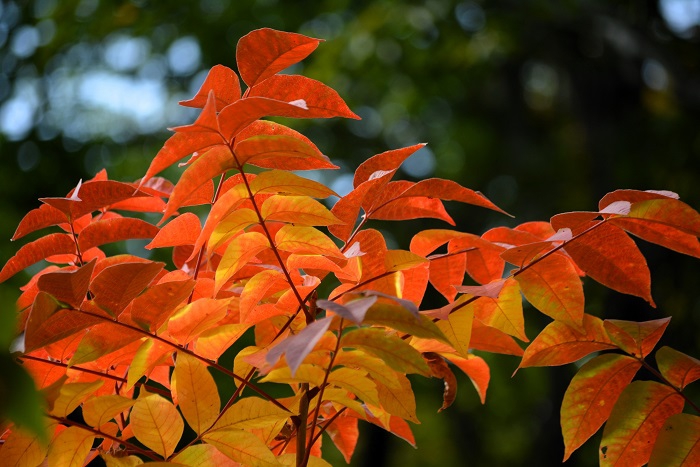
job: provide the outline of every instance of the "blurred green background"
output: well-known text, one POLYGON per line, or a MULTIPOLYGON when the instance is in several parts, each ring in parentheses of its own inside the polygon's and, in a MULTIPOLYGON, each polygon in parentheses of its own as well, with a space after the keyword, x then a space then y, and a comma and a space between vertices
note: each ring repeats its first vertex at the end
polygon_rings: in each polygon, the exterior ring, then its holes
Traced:
MULTIPOLYGON (((672 190, 697 209, 700 202, 700 0, 557 0, 300 1, 246 0, 149 1, 39 0, 0 2, 0 259, 3 264, 21 246, 8 242, 18 222, 44 196, 61 196, 105 166, 113 180, 134 180, 142 176, 148 164, 169 135, 165 128, 190 122, 197 112, 177 106, 177 101, 194 95, 210 66, 220 63, 235 68, 235 46, 238 38, 255 28, 266 26, 326 39, 312 56, 288 71, 321 80, 335 88, 363 121, 296 121, 293 126, 311 138, 343 170, 311 174, 341 193, 350 190, 354 167, 375 153, 423 141, 430 145, 407 161, 398 176, 414 180, 435 176, 449 178, 482 192, 517 219, 513 220, 468 206, 448 205, 461 230, 480 234, 492 226, 547 219, 558 212, 595 209, 602 195, 617 188, 672 190)), ((486 355, 493 373, 485 407, 463 375, 456 405, 439 415, 442 387, 438 380, 414 380, 422 425, 414 427, 419 450, 364 424, 353 465, 420 466, 547 466, 560 464, 563 454, 558 411, 562 396, 577 367, 526 369, 510 377, 518 362, 516 358, 486 355)), ((697 331, 700 317, 698 261, 639 242, 652 269, 652 290, 659 309, 652 310, 640 299, 623 296, 586 281, 587 311, 600 317, 642 320, 674 316, 662 343, 698 357, 700 353, 697 331)), ((433 222, 413 221, 402 224, 373 224, 384 231, 392 247, 406 249, 411 235, 427 227, 447 227, 433 222)), ((10 313, 20 285, 27 281, 33 268, 0 286, 2 314, 10 313)), ((567 465, 597 465, 598 435, 568 461, 567 465)), ((533 309, 525 309, 531 338, 548 322, 533 309)), ((437 297, 429 294, 426 307, 442 305, 437 297)), ((333 465, 345 463, 334 452, 333 465)))

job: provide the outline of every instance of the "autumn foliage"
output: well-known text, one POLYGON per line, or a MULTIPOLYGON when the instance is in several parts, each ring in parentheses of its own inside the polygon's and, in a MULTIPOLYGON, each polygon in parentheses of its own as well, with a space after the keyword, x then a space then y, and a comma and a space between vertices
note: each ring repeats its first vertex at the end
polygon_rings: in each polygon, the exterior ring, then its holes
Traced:
POLYGON ((220 64, 212 68, 197 95, 180 104, 203 109, 193 124, 176 128, 141 179, 131 184, 110 180, 104 170, 63 197, 45 199, 21 221, 12 240, 51 226, 52 232, 23 245, 0 271, 0 283, 40 260, 51 262, 25 285, 17 302, 18 360, 43 392, 48 436, 5 421, 1 430, 0 465, 33 467, 48 459, 48 466, 82 466, 100 455, 109 466, 131 466, 145 461, 190 466, 325 465, 322 443, 334 443, 349 463, 358 439, 358 421, 370 422, 413 444, 411 423, 417 423, 416 404, 408 373, 445 380, 442 411, 455 400, 456 370, 467 375, 484 403, 489 382, 489 366, 474 351, 508 354, 521 358, 519 368, 567 364, 597 353, 580 368, 562 399, 561 420, 566 459, 604 425, 600 453, 600 465, 692 466, 700 463, 700 417, 682 412, 695 406, 682 391, 700 376, 700 361, 669 347, 654 349, 671 318, 642 322, 603 320, 585 312, 584 276, 622 293, 638 296, 653 305, 649 270, 633 236, 699 258, 700 215, 669 191, 618 190, 605 196, 593 211, 558 214, 548 222, 528 222, 513 228, 496 227, 480 235, 448 229, 418 231, 406 249, 391 250, 371 221, 434 218, 455 226, 442 201, 454 201, 503 212, 484 196, 449 180, 431 179, 414 182, 393 179, 400 165, 423 145, 390 150, 365 160, 355 172, 352 190, 329 207, 321 201, 337 194, 323 184, 297 175, 297 171, 338 168, 307 138, 291 128, 262 118, 273 116, 300 118, 358 118, 332 88, 304 76, 277 74, 312 53, 321 40, 262 28, 241 38, 236 53, 238 73, 220 64), (172 249, 171 265, 127 254, 107 256, 101 246, 129 239, 150 239, 146 249, 172 249), (530 342, 525 332, 523 298, 552 321, 530 342), (238 351, 232 367, 219 364, 219 358, 245 335, 252 344, 238 351), (428 286, 445 298, 441 309, 420 310, 428 286), (178 162, 183 169, 176 184, 157 175, 178 162), (633 380, 643 366, 657 378, 651 381, 633 380), (147 222, 142 212, 163 214, 157 225, 147 222), (216 383, 224 378, 236 385, 228 394, 216 383), (208 214, 202 218, 187 208, 208 205, 208 214))

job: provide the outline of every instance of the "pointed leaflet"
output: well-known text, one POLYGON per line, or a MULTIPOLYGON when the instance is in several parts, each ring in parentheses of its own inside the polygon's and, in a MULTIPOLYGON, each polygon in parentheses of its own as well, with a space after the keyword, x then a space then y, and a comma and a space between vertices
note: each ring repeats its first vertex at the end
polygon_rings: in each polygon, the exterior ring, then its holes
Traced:
POLYGON ((216 327, 203 332, 198 338, 195 345, 197 354, 210 360, 217 361, 221 356, 227 350, 248 330, 250 326, 246 324, 226 324, 222 325, 217 325, 216 327))
POLYGON ((256 232, 247 232, 234 238, 228 246, 217 268, 215 292, 218 292, 223 285, 250 260, 263 250, 270 247, 267 239, 263 234, 256 232))
MULTIPOLYGON (((595 280, 608 287, 620 292, 641 297, 654 306, 650 288, 650 273, 645 259, 635 244, 622 229, 608 223, 602 223, 587 233, 567 243, 565 250, 582 270, 595 280)), ((597 223, 591 222, 582 226, 588 229, 597 223)), ((574 231, 576 235, 583 230, 574 231)))
POLYGON ((319 254, 339 258, 345 258, 342 253, 331 239, 320 231, 312 227, 300 226, 286 225, 279 230, 275 236, 275 243, 278 249, 299 254, 319 254))
POLYGON ((81 231, 78 237, 78 245, 81 251, 85 251, 93 247, 108 243, 133 239, 151 239, 157 234, 159 230, 156 226, 137 218, 112 218, 97 221, 90 224, 81 231))
POLYGON ((643 220, 624 217, 609 218, 609 222, 622 228, 626 231, 649 242, 657 244, 669 249, 688 255, 700 258, 700 243, 697 237, 660 223, 648 222, 643 220))
POLYGON ((315 50, 321 40, 294 33, 285 32, 267 28, 261 28, 253 31, 242 37, 237 44, 236 53, 236 59, 241 77, 246 84, 251 87, 290 66, 302 60, 315 50))
POLYGON ((296 137, 284 135, 257 135, 244 139, 239 135, 234 151, 236 160, 239 165, 250 164, 260 167, 287 170, 337 169, 325 155, 321 154, 315 146, 296 137))
POLYGON ((267 467, 280 466, 274 455, 262 440, 253 434, 236 428, 224 428, 206 433, 202 438, 205 442, 214 446, 221 452, 231 459, 244 465, 254 467, 267 467))
POLYGON ((475 319, 472 326, 472 333, 470 342, 470 346, 475 349, 481 350, 493 353, 498 353, 517 356, 522 356, 524 352, 521 347, 517 344, 513 338, 499 330, 487 326, 475 319))
POLYGON ((488 326, 493 327, 505 333, 516 337, 525 342, 529 341, 525 333, 523 311, 519 285, 515 279, 509 278, 505 282, 497 298, 490 298, 485 296, 471 302, 465 307, 473 310, 475 318, 488 326))
POLYGON ((158 329, 165 320, 175 309, 180 303, 189 297, 195 286, 195 281, 190 279, 185 280, 164 282, 150 287, 143 293, 133 300, 131 311, 131 319, 145 330, 149 331, 158 329))
POLYGON ((124 328, 108 321, 93 326, 83 337, 73 355, 69 361, 69 365, 79 365, 84 363, 91 362, 107 354, 123 349, 126 345, 143 338, 143 333, 124 328))
POLYGON ((102 321, 102 319, 83 314, 71 309, 62 309, 60 305, 55 299, 45 292, 39 292, 36 296, 29 314, 25 330, 24 351, 28 353, 52 343, 57 342, 102 321))
POLYGON ((216 146, 198 157, 182 174, 169 199, 166 209, 160 222, 161 223, 180 208, 189 196, 198 188, 216 176, 221 174, 234 167, 235 161, 231 154, 230 149, 226 146, 216 146))
POLYGON ((416 350, 404 341, 394 335, 390 335, 381 329, 371 328, 361 328, 350 331, 341 338, 341 347, 348 347, 359 348, 373 354, 382 359, 394 370, 406 373, 415 373, 425 375, 429 374, 429 369, 426 362, 416 350))
POLYGON ((241 98, 241 89, 238 77, 234 71, 227 67, 219 64, 211 68, 200 88, 192 99, 180 101, 180 105, 188 107, 203 108, 207 102, 209 91, 213 91, 216 101, 216 110, 220 111, 227 105, 241 98))
POLYGON ((604 320, 604 326, 605 330, 614 344, 624 351, 636 357, 646 357, 653 349, 663 334, 671 318, 670 317, 661 319, 643 322, 637 322, 617 320, 604 320))
MULTIPOLYGON (((153 339, 145 339, 132 356, 127 375, 127 382, 126 389, 129 390, 136 384, 141 377, 150 373, 160 364, 167 362, 169 367, 171 366, 173 349, 172 346, 161 341, 153 339)), ((168 383, 170 378, 167 378, 168 383)))
POLYGON ((53 233, 22 246, 14 256, 8 260, 0 272, 0 283, 1 283, 31 265, 53 255, 62 254, 76 254, 75 244, 71 235, 60 233, 53 233))
POLYGON ((202 151, 212 146, 222 144, 223 142, 221 136, 216 133, 208 131, 176 133, 168 139, 152 161, 145 175, 141 180, 140 185, 144 184, 155 175, 174 164, 185 157, 193 153, 202 151))
POLYGON ((452 363, 462 370, 470 379, 476 390, 480 398, 481 403, 485 404, 486 395, 490 379, 490 370, 486 362, 480 357, 471 354, 466 358, 455 354, 447 353, 441 353, 441 355, 448 359, 452 363))
POLYGON ((183 245, 192 245, 196 242, 201 230, 201 224, 199 218, 196 214, 190 212, 186 212, 174 218, 158 231, 151 242, 143 248, 149 249, 183 245))
POLYGON ((611 341, 604 329, 602 319, 584 313, 583 327, 586 332, 582 334, 562 322, 555 321, 546 326, 527 348, 520 363, 519 368, 535 366, 549 366, 562 365, 576 361, 593 352, 612 349, 616 348, 615 344, 611 341))
MULTIPOLYGON (((144 197, 151 197, 148 193, 140 191, 131 184, 108 180, 92 180, 82 184, 79 191, 81 202, 75 202, 70 205, 70 217, 74 220, 94 211, 101 210, 121 201, 144 197)), ((42 200, 45 202, 53 198, 46 198, 42 200)))
POLYGON ((629 212, 628 217, 666 224, 672 227, 694 236, 700 236, 700 214, 682 201, 666 198, 635 202, 632 205, 629 212))
POLYGON ((669 347, 665 346, 657 351, 655 356, 658 368, 661 374, 674 386, 682 390, 684 387, 700 378, 700 361, 669 347))
MULTIPOLYGON (((210 237, 220 223, 230 215, 234 216, 243 209, 235 210, 246 198, 245 187, 243 184, 237 184, 230 189, 224 192, 214 203, 194 245, 192 253, 189 260, 194 259, 204 244, 210 241, 210 237)), ((257 214, 254 218, 246 217, 246 219, 252 219, 252 221, 257 221, 257 214)), ((241 229, 247 225, 239 223, 241 229)), ((224 225, 220 228, 224 229, 224 225)))
POLYGON ((461 251, 466 251, 466 272, 477 282, 481 284, 486 284, 494 280, 503 278, 505 263, 501 257, 503 247, 472 234, 464 234, 461 236, 451 240, 448 245, 448 253, 455 253, 461 251))
POLYGON ((267 353, 266 358, 268 364, 273 365, 277 362, 283 353, 290 368, 292 377, 293 377, 304 359, 312 351, 316 344, 326 332, 332 321, 332 317, 327 317, 313 322, 296 335, 288 337, 276 345, 267 353))
POLYGON ((186 344, 203 332, 214 327, 219 321, 223 319, 226 315, 230 300, 225 298, 220 300, 207 298, 202 298, 192 302, 179 309, 168 321, 168 333, 179 343, 186 344))
MULTIPOLYGON (((239 234, 251 225, 259 223, 259 219, 258 215, 254 210, 246 208, 239 208, 224 217, 216 226, 209 237, 206 248, 208 256, 227 240, 239 234)), ((197 244, 205 237, 206 233, 199 238, 197 244)), ((196 244, 194 249, 193 254, 198 250, 196 244)))
POLYGON ((378 396, 376 383, 367 377, 365 371, 357 370, 349 368, 340 368, 331 372, 328 377, 328 383, 339 387, 345 389, 353 394, 366 403, 378 406, 380 405, 378 396))
POLYGON ((149 262, 127 262, 106 267, 92 281, 90 289, 94 296, 94 301, 103 309, 115 317, 119 315, 130 302, 140 294, 164 267, 164 263, 147 261, 149 262))
POLYGON ((528 267, 517 272, 515 276, 526 299, 540 311, 556 320, 564 322, 572 327, 583 331, 582 327, 584 311, 584 295, 581 281, 574 267, 569 260, 562 255, 553 254, 528 267))
POLYGON ((341 415, 334 420, 331 424, 325 426, 325 431, 330 437, 333 442, 343 456, 347 464, 350 464, 352 456, 355 450, 359 434, 357 418, 341 415))
POLYGON ((428 318, 421 314, 417 315, 408 310, 406 307, 387 303, 378 303, 371 308, 366 312, 363 322, 367 324, 391 328, 401 332, 410 334, 414 336, 429 339, 435 339, 442 342, 448 343, 449 341, 440 329, 428 318))
POLYGON ((449 314, 446 320, 438 320, 437 326, 448 338, 451 345, 461 356, 467 358, 469 354, 469 348, 474 314, 474 310, 466 307, 449 314))
POLYGON ((4 466, 11 467, 25 467, 42 465, 47 453, 48 447, 45 442, 42 442, 37 436, 19 428, 14 428, 4 440, 3 446, 0 450, 0 461, 2 461, 4 466))
POLYGON ((48 450, 47 465, 53 465, 65 467, 82 467, 92 447, 95 438, 95 434, 89 431, 73 426, 71 426, 60 432, 52 441, 48 450))
POLYGON ((91 276, 95 265, 95 260, 73 271, 59 271, 42 274, 39 278, 37 283, 39 290, 49 293, 57 300, 68 304, 77 309, 86 297, 91 276))
POLYGON ((263 299, 282 290, 288 289, 289 285, 286 280, 284 274, 276 270, 263 270, 255 275, 247 282, 242 291, 239 306, 240 323, 252 324, 248 319, 255 306, 263 299))
POLYGON ((662 191, 648 190, 644 191, 627 189, 621 189, 606 194, 599 202, 599 210, 602 210, 613 203, 619 201, 625 201, 631 203, 656 199, 677 199, 680 197, 676 193, 668 191, 662 191))
POLYGON ((604 429, 600 447, 600 463, 601 467, 620 465, 640 466, 648 462, 653 447, 657 437, 665 421, 671 416, 682 412, 684 405, 684 398, 671 387, 652 381, 634 381, 623 391, 613 409, 604 429))
POLYGON ((186 447, 171 459, 171 464, 176 463, 190 467, 239 467, 240 465, 222 453, 213 445, 205 444, 197 444, 186 447))
POLYGON ((60 386, 59 393, 49 413, 59 417, 67 417, 84 401, 95 393, 106 382, 103 380, 99 380, 87 383, 71 383, 60 386))
POLYGON ((407 377, 402 374, 397 374, 398 387, 389 387, 377 382, 376 382, 379 401, 382 407, 390 414, 397 416, 415 423, 420 423, 416 414, 416 404, 415 397, 410 382, 407 377))
POLYGON ((368 297, 357 300, 354 300, 344 304, 340 304, 332 301, 324 300, 317 300, 317 307, 333 312, 343 318, 358 324, 362 323, 369 308, 376 302, 377 298, 376 296, 372 297, 368 297))
POLYGON ((455 286, 463 282, 466 269, 467 260, 466 253, 461 253, 454 255, 447 255, 440 257, 430 258, 429 273, 429 280, 433 287, 446 298, 449 302, 453 302, 458 292, 455 286))
POLYGON ((197 434, 201 434, 211 426, 218 417, 220 408, 220 400, 216 383, 204 364, 187 353, 178 352, 175 365, 174 376, 178 402, 184 418, 197 434))
POLYGON ((184 428, 184 424, 180 415, 172 403, 158 395, 150 395, 138 400, 133 407, 130 417, 130 425, 136 438, 147 447, 166 458, 172 454, 182 435, 184 428))
POLYGON ((386 183, 385 178, 376 178, 362 183, 356 188, 338 200, 333 207, 331 211, 335 216, 344 222, 344 225, 339 225, 329 226, 329 232, 342 241, 347 242, 351 235, 354 229, 365 197, 372 188, 386 183))
POLYGON ((335 90, 316 80, 299 75, 275 75, 270 77, 263 82, 249 89, 249 97, 263 97, 293 104, 291 107, 296 107, 296 111, 291 108, 289 114, 283 116, 298 118, 323 118, 340 117, 356 119, 361 118, 349 109, 347 105, 335 90))
POLYGON ((290 196, 274 195, 264 201, 260 209, 260 213, 264 221, 275 221, 291 223, 296 225, 315 226, 325 226, 337 224, 342 224, 343 222, 334 216, 325 206, 308 196, 290 196))
POLYGON ((199 115, 193 123, 188 125, 180 126, 170 129, 176 132, 194 132, 196 133, 204 131, 220 134, 219 122, 217 116, 216 101, 213 90, 209 90, 207 97, 206 103, 199 115))
POLYGON ((224 412, 220 419, 214 425, 213 430, 217 430, 225 428, 251 429, 262 428, 269 426, 280 421, 287 420, 290 416, 290 412, 281 409, 273 404, 269 401, 258 397, 247 397, 238 400, 224 412))
POLYGON ((649 460, 648 467, 689 467, 700 465, 700 417, 684 413, 673 415, 667 419, 660 431, 649 460))
POLYGON ((338 196, 333 190, 318 182, 301 177, 291 172, 280 170, 270 170, 260 173, 250 184, 250 188, 253 194, 264 193, 268 193, 292 195, 304 195, 316 198, 326 198, 329 196, 338 196))
POLYGON ((136 402, 135 400, 117 395, 105 395, 89 399, 83 403, 82 410, 83 417, 86 423, 94 428, 98 428, 114 418, 119 414, 131 408, 136 402))
POLYGON ((596 432, 608 418, 619 396, 630 382, 641 366, 641 362, 631 357, 617 354, 605 354, 596 357, 584 364, 573 378, 564 396, 561 408, 561 425, 565 448, 564 461, 596 432))
MULTIPOLYGON (((355 172, 353 180, 353 187, 356 188, 363 182, 380 177, 382 177, 388 173, 394 174, 405 160, 417 151, 423 148, 427 144, 423 143, 411 146, 388 151, 373 156, 359 165, 355 172)), ((387 177, 384 183, 388 182, 391 177, 387 177)))

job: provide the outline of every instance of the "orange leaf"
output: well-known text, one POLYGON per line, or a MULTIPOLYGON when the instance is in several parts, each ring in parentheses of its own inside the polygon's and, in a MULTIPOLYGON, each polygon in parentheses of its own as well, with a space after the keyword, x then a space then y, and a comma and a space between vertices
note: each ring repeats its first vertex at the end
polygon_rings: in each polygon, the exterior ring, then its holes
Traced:
POLYGON ((477 282, 481 284, 487 284, 495 280, 502 278, 505 265, 504 261, 501 257, 503 247, 471 234, 464 234, 461 236, 451 240, 448 245, 448 253, 454 253, 462 250, 466 250, 466 272, 477 282))
POLYGON ((220 262, 216 272, 216 281, 215 292, 217 293, 224 284, 250 260, 263 250, 269 247, 269 242, 265 236, 257 232, 248 232, 234 238, 228 246, 220 262))
POLYGON ((140 326, 146 330, 156 330, 181 302, 185 300, 191 294, 195 284, 194 280, 189 279, 177 281, 170 281, 157 284, 149 288, 135 299, 134 299, 131 310, 131 319, 140 326))
POLYGON ((75 352, 68 363, 71 365, 77 365, 93 361, 103 356, 121 349, 127 345, 144 337, 142 333, 123 328, 109 322, 94 325, 83 337, 75 352))
POLYGON ((318 254, 340 258, 345 258, 333 241, 320 231, 312 227, 300 226, 286 225, 277 232, 275 239, 275 243, 278 249, 281 250, 299 254, 318 254))
POLYGON ((479 320, 475 320, 472 325, 472 330, 470 346, 475 349, 495 353, 519 356, 523 356, 523 350, 515 341, 512 337, 495 328, 484 325, 479 320))
POLYGON ((96 263, 94 260, 76 270, 68 271, 59 271, 46 273, 39 276, 37 283, 39 290, 49 293, 57 300, 68 304, 75 308, 79 308, 86 296, 94 267, 96 263))
POLYGON ((684 387, 700 378, 700 361, 669 347, 665 346, 656 351, 656 360, 658 368, 662 375, 674 386, 682 390, 684 387))
POLYGON ((207 102, 209 91, 213 91, 216 99, 216 110, 220 111, 227 105, 241 98, 241 89, 238 77, 234 71, 229 68, 222 65, 216 65, 210 69, 200 88, 192 99, 181 101, 178 103, 183 106, 199 108, 203 108, 207 102))
POLYGON ((53 233, 22 246, 13 257, 9 259, 0 272, 0 283, 1 283, 31 265, 53 255, 62 254, 76 254, 75 244, 71 235, 60 233, 53 233))
POLYGON ((462 237, 468 234, 451 230, 439 229, 428 229, 420 232, 413 237, 410 244, 410 251, 419 255, 425 256, 431 253, 435 250, 453 239, 462 237))
POLYGON ((684 405, 684 398, 669 386, 651 381, 634 381, 623 391, 613 409, 604 429, 600 447, 600 463, 601 467, 613 466, 622 463, 626 465, 643 465, 648 462, 657 437, 664 423, 670 416, 682 412, 684 405))
POLYGON ((216 133, 208 131, 176 133, 168 139, 152 161, 146 173, 139 183, 144 184, 155 175, 174 164, 185 157, 193 153, 202 151, 212 146, 222 144, 222 137, 216 133))
POLYGON ((220 134, 219 121, 218 123, 216 99, 213 90, 209 90, 206 102, 202 110, 196 120, 191 124, 172 128, 173 131, 180 132, 200 132, 205 131, 220 134))
POLYGON ((201 298, 183 307, 172 316, 168 322, 168 331, 173 338, 178 342, 182 344, 188 343, 204 331, 212 328, 222 319, 226 316, 227 310, 229 303, 229 299, 223 299, 219 300, 206 298, 201 298))
POLYGON ((262 167, 289 170, 331 169, 336 168, 314 145, 294 136, 261 134, 242 139, 240 135, 234 148, 235 159, 239 165, 250 164, 262 167))
POLYGON ((195 432, 199 435, 206 431, 215 421, 219 414, 221 403, 216 383, 204 364, 187 353, 178 352, 175 365, 174 376, 178 403, 185 419, 195 432))
POLYGON ((108 243, 133 239, 151 239, 157 234, 159 230, 156 226, 137 218, 112 218, 97 221, 90 224, 81 231, 78 237, 78 245, 81 251, 85 251, 93 247, 108 243))
POLYGON ((236 53, 236 58, 242 80, 250 87, 263 81, 273 75, 302 60, 315 50, 321 40, 299 34, 279 31, 268 28, 262 28, 253 31, 242 37, 237 44, 236 53))
POLYGON ((43 204, 39 207, 28 212, 22 219, 12 237, 13 241, 42 228, 63 223, 68 220, 66 214, 55 208, 47 204, 43 204))
MULTIPOLYGON (((394 174, 405 160, 417 151, 423 148, 426 144, 423 143, 384 152, 371 157, 360 164, 355 172, 353 180, 353 187, 356 188, 362 183, 375 178, 382 177, 389 173, 394 174)), ((385 178, 387 183, 391 177, 385 178)))
POLYGON ((247 320, 253 309, 262 299, 286 289, 290 287, 286 280, 283 273, 275 270, 263 270, 251 278, 246 284, 241 293, 239 309, 241 323, 252 324, 247 320))
POLYGON ((442 379, 444 382, 443 403, 438 412, 446 409, 454 403, 457 393, 457 380, 454 374, 445 361, 440 355, 430 352, 428 352, 423 354, 431 368, 431 376, 442 379))
POLYGON ((689 467, 700 465, 700 417, 682 413, 673 415, 667 419, 659 432, 658 437, 651 453, 648 465, 650 467, 689 467))
POLYGON ((617 354, 605 354, 594 358, 582 366, 572 380, 564 396, 561 408, 561 424, 565 448, 564 461, 599 429, 608 418, 619 396, 630 382, 641 366, 640 362, 631 357, 617 354))
POLYGON ((490 370, 486 362, 480 357, 470 354, 467 358, 451 353, 442 352, 439 354, 446 358, 452 363, 462 370, 470 379, 480 397, 481 403, 484 404, 490 379, 490 370))
POLYGON ((605 330, 614 344, 624 351, 634 356, 641 357, 646 357, 653 349, 663 334, 671 318, 669 317, 661 319, 643 322, 637 322, 617 320, 604 320, 604 326, 605 330))
POLYGON ((151 242, 144 247, 147 249, 159 248, 182 245, 192 245, 196 242, 201 230, 201 225, 198 215, 188 212, 180 215, 174 218, 158 231, 151 242))
POLYGON ((249 97, 263 97, 292 104, 290 111, 285 116, 297 118, 323 118, 340 117, 356 119, 361 118, 350 110, 344 101, 335 90, 318 81, 299 75, 275 75, 249 89, 249 97))
POLYGON ((88 399, 82 406, 82 413, 86 423, 93 427, 98 428, 133 406, 136 401, 129 398, 117 395, 106 395, 88 399))
POLYGON ((321 183, 301 177, 291 172, 279 170, 271 170, 260 173, 250 184, 250 188, 253 194, 266 193, 293 195, 304 195, 316 198, 326 198, 329 196, 338 196, 335 192, 321 183))
POLYGON ((686 233, 695 236, 700 236, 700 214, 685 203, 675 199, 666 198, 664 199, 656 199, 636 202, 632 204, 628 216, 631 218, 641 219, 654 222, 662 223, 686 233))
POLYGON ((230 238, 239 234, 251 225, 259 223, 259 219, 258 215, 254 210, 246 208, 238 208, 224 217, 216 226, 211 233, 207 245, 207 252, 209 255, 230 238))
POLYGON ((582 284, 576 270, 569 260, 562 255, 553 254, 517 272, 515 276, 526 299, 538 310, 556 320, 561 321, 578 330, 583 332, 584 296, 582 284))
MULTIPOLYGON (((643 298, 654 306, 650 288, 650 273, 645 259, 635 244, 622 229, 608 223, 604 223, 593 230, 573 240, 566 245, 565 250, 574 260, 581 269, 593 279, 614 290, 643 298)), ((584 227, 590 227, 595 223, 589 223, 584 227)))
POLYGON ((410 197, 435 197, 445 201, 455 201, 491 209, 506 214, 508 214, 490 201, 482 194, 464 187, 453 181, 435 178, 420 181, 399 195, 401 198, 410 197))
POLYGON ((151 395, 138 400, 131 411, 130 424, 134 434, 139 441, 162 456, 167 458, 172 454, 180 439, 184 429, 184 424, 180 415, 172 403, 158 395, 151 395))
POLYGON ((68 467, 82 467, 85 463, 87 457, 91 450, 96 434, 78 427, 71 426, 60 432, 52 441, 49 447, 47 459, 47 465, 58 465, 68 467))
POLYGON ((180 208, 188 197, 198 188, 210 180, 217 175, 221 174, 234 167, 235 161, 231 154, 230 149, 224 145, 219 145, 209 150, 197 158, 183 173, 179 181, 175 187, 169 199, 166 209, 160 222, 161 223, 180 208))
POLYGON ((534 366, 549 366, 562 365, 576 361, 593 352, 617 348, 610 339, 604 329, 602 319, 584 313, 583 324, 585 335, 559 321, 555 321, 546 326, 527 348, 524 353, 522 360, 518 368, 522 368, 534 366))
POLYGON ((678 199, 678 194, 668 191, 658 191, 650 190, 644 191, 625 189, 620 189, 607 194, 599 201, 599 210, 601 211, 613 203, 619 201, 625 201, 632 203, 656 199, 678 199))
POLYGON ((515 279, 510 278, 505 281, 498 298, 482 297, 474 301, 465 307, 473 310, 475 318, 488 326, 493 327, 526 342, 529 341, 525 333, 523 311, 519 285, 515 279))
POLYGON ((684 254, 700 258, 700 243, 696 236, 682 232, 676 229, 660 223, 647 222, 643 220, 624 217, 609 218, 610 222, 622 228, 626 231, 636 236, 645 240, 684 254))
POLYGON ((44 461, 48 450, 45 442, 41 441, 38 436, 23 429, 13 428, 12 430, 4 441, 0 454, 0 458, 5 466, 12 467, 24 467, 41 465, 44 461))
POLYGON ((109 266, 99 272, 90 285, 90 289, 94 296, 94 302, 114 317, 118 316, 130 302, 140 294, 163 269, 164 263, 147 261, 149 262, 127 262, 109 266))
POLYGON ((464 276, 466 268, 466 252, 455 255, 431 258, 429 268, 429 280, 433 287, 445 297, 449 302, 453 302, 458 292, 454 285, 461 284, 464 280, 464 276))
POLYGON ((357 418, 341 415, 334 420, 330 425, 326 427, 325 431, 330 437, 333 442, 345 459, 346 463, 350 464, 359 437, 358 422, 357 418))

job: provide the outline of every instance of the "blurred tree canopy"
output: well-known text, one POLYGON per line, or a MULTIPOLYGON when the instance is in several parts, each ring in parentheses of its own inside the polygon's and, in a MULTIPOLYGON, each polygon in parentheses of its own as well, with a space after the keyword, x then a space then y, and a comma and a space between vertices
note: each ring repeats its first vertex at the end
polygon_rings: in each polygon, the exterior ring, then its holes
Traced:
MULTIPOLYGON (((18 247, 8 241, 23 214, 38 205, 37 197, 63 195, 105 166, 113 179, 138 179, 167 137, 166 128, 190 122, 195 113, 176 104, 196 92, 210 66, 220 63, 234 68, 237 39, 253 29, 266 26, 326 39, 311 57, 292 69, 333 86, 363 121, 296 121, 292 123, 345 170, 314 175, 342 194, 351 188, 351 173, 361 161, 376 153, 421 141, 430 145, 407 161, 400 175, 414 180, 439 175, 480 191, 517 218, 513 221, 469 207, 447 206, 462 230, 480 233, 495 225, 549 218, 558 212, 595 209, 602 195, 617 188, 673 190, 697 210, 700 200, 700 0, 569 0, 283 1, 271 0, 210 0, 158 2, 150 0, 13 0, 0 3, 0 158, 0 258, 4 263, 18 247)), ((481 407, 473 390, 463 381, 457 404, 438 416, 440 382, 415 379, 415 388, 431 395, 418 401, 422 425, 415 428, 418 451, 365 425, 354 464, 391 465, 557 465, 563 456, 558 411, 563 393, 576 368, 527 369, 510 378, 516 359, 494 356, 487 406, 481 407)), ((652 289, 659 310, 650 309, 639 299, 621 296, 587 283, 588 312, 606 318, 650 319, 673 315, 667 338, 678 348, 696 356, 700 353, 696 330, 700 321, 697 262, 643 244, 652 272, 652 289)), ((0 289, 3 314, 12 309, 18 288, 30 276, 18 275, 0 289)), ((568 465, 597 465, 596 441, 590 441, 568 465)), ((408 245, 411 229, 396 230, 388 223, 376 225, 397 245, 408 245)), ((540 316, 526 309, 532 327, 545 325, 540 316)))

